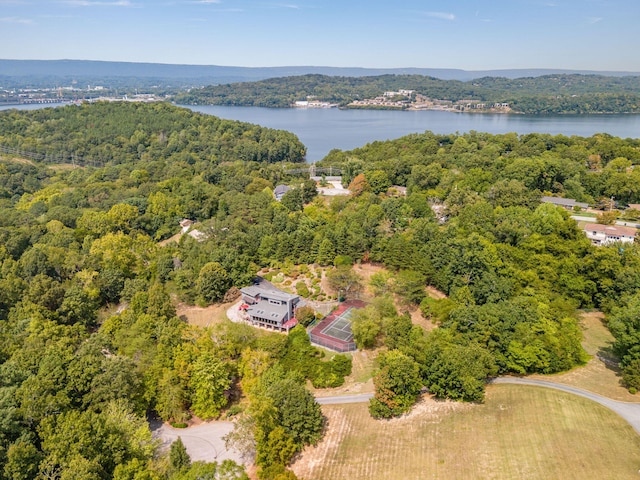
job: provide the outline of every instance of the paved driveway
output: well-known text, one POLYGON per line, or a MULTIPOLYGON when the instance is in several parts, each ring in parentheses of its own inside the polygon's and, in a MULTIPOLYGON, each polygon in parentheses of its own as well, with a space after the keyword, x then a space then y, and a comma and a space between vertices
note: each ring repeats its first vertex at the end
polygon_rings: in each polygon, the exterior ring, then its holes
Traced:
MULTIPOLYGON (((640 434, 640 403, 631 403, 616 401, 594 393, 574 387, 553 382, 548 381, 514 377, 498 377, 489 382, 493 384, 508 384, 529 385, 555 389, 583 397, 596 402, 612 410, 623 418, 640 434)), ((320 397, 316 398, 317 402, 322 405, 327 404, 335 404, 358 403, 368 402, 373 394, 365 394, 347 395, 327 397, 320 397)))
POLYGON ((219 462, 229 458, 239 464, 243 463, 239 452, 234 449, 226 449, 223 437, 233 430, 233 423, 224 421, 215 421, 217 422, 205 423, 187 428, 178 429, 165 424, 153 429, 153 437, 162 441, 162 448, 168 448, 173 441, 180 437, 188 452, 192 461, 219 462))
POLYGON ((600 395, 574 387, 547 381, 514 377, 500 377, 492 380, 490 383, 499 384, 511 384, 530 385, 556 389, 592 400, 612 410, 623 418, 640 434, 640 403, 631 403, 616 401, 600 395))
MULTIPOLYGON (((184 429, 177 429, 165 424, 152 426, 153 436, 161 440, 163 448, 167 448, 180 436, 190 456, 192 461, 205 461, 210 462, 231 459, 239 464, 243 463, 240 453, 234 449, 226 449, 223 437, 233 430, 233 422, 217 421, 218 422, 205 423, 184 429)), ((583 397, 596 402, 612 410, 623 418, 640 434, 640 403, 630 403, 615 401, 594 393, 574 387, 553 382, 532 379, 513 377, 500 377, 494 379, 489 383, 496 384, 506 384, 529 385, 555 389, 583 397)), ((345 395, 315 398, 319 404, 339 404, 368 402, 373 395, 371 392, 366 394, 345 395)))

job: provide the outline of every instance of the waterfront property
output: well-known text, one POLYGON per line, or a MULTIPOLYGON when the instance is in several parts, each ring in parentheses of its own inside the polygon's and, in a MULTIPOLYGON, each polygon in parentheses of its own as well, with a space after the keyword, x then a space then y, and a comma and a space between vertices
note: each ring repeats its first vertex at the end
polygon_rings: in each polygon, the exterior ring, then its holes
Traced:
POLYGON ((608 245, 615 242, 630 243, 634 242, 637 229, 630 227, 596 224, 590 224, 585 225, 584 229, 587 237, 591 240, 592 244, 600 246, 601 245, 608 245))
POLYGON ((297 295, 284 292, 277 289, 271 286, 269 288, 258 285, 252 286, 241 288, 242 299, 244 303, 241 307, 246 313, 250 322, 254 325, 265 327, 280 331, 287 332, 298 324, 295 315, 295 310, 300 307, 305 305, 304 300, 297 295))

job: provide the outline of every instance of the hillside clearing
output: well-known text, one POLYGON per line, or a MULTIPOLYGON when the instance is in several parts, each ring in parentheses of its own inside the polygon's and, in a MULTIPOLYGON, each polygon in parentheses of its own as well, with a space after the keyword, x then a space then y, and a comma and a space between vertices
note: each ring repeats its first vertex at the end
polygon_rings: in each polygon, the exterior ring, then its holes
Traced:
POLYGON ((546 479, 550 478, 577 479, 591 478, 606 479, 638 478, 640 463, 640 438, 625 421, 609 410, 593 402, 564 393, 541 388, 504 385, 488 386, 486 401, 483 405, 456 403, 425 398, 405 417, 388 421, 375 421, 368 415, 367 404, 357 404, 322 407, 329 423, 326 434, 318 446, 306 449, 293 467, 296 474, 306 480, 407 479, 546 479))
POLYGON ((583 339, 582 344, 585 350, 591 357, 586 365, 575 368, 570 371, 553 375, 532 375, 531 378, 547 380, 577 387, 605 396, 614 400, 629 402, 640 402, 640 394, 633 395, 622 385, 616 358, 611 352, 611 346, 614 340, 604 322, 604 315, 600 312, 584 312, 580 318, 580 323, 583 333, 583 339))

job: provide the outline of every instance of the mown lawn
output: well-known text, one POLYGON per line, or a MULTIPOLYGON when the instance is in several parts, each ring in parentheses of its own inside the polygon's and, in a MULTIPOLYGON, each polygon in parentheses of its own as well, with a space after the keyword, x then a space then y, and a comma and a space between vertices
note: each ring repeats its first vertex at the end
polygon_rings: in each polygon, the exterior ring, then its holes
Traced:
POLYGON ((591 358, 585 366, 575 368, 568 372, 552 375, 535 375, 531 377, 562 383, 581 388, 607 397, 615 400, 629 402, 640 402, 640 394, 632 395, 622 384, 617 365, 618 359, 612 354, 611 349, 614 339, 605 324, 604 315, 599 312, 584 312, 581 316, 580 323, 583 334, 583 340, 582 345, 591 358))
POLYGON ((368 415, 367 404, 324 406, 323 411, 328 419, 327 434, 317 447, 307 449, 293 467, 297 475, 306 480, 473 479, 638 479, 640 466, 640 438, 625 421, 609 410, 588 400, 558 391, 537 387, 506 385, 488 386, 485 405, 474 405, 425 399, 406 417, 389 421, 375 421, 368 415))

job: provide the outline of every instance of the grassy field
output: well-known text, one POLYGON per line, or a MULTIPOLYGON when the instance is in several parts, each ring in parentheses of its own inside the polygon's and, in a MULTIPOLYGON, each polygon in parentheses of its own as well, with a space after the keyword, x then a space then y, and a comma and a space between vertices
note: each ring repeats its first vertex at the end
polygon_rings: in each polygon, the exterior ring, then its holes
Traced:
POLYGON ((177 315, 180 317, 185 319, 189 324, 204 327, 214 326, 214 324, 228 322, 229 320, 226 314, 228 308, 229 308, 234 304, 232 303, 215 304, 207 307, 189 306, 191 305, 180 304, 176 307, 177 315))
POLYGON ((323 411, 328 419, 327 433, 319 445, 306 450, 292 468, 304 480, 476 479, 638 479, 640 466, 640 437, 617 415, 601 406, 582 398, 543 388, 494 384, 488 388, 486 402, 482 405, 441 402, 426 398, 406 417, 389 421, 375 421, 368 415, 367 404, 324 406, 323 411))
POLYGON ((628 402, 640 402, 640 394, 632 395, 621 384, 621 379, 617 365, 618 361, 611 352, 611 345, 613 341, 613 337, 605 325, 602 312, 585 312, 581 317, 580 323, 583 333, 583 346, 585 350, 591 357, 588 363, 584 366, 576 368, 568 372, 554 375, 535 375, 531 377, 562 383, 581 388, 616 400, 628 402))

